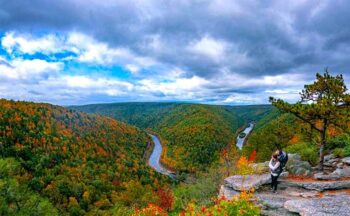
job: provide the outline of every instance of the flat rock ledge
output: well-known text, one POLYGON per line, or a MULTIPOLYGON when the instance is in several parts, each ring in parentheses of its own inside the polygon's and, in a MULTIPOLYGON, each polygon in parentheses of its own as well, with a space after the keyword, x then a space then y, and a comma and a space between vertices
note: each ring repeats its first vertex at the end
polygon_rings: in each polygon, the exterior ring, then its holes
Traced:
MULTIPOLYGON (((265 174, 257 175, 247 175, 245 176, 241 175, 237 175, 231 176, 225 179, 224 181, 224 185, 225 187, 233 189, 233 190, 238 191, 248 190, 252 188, 257 189, 264 185, 271 183, 271 175, 268 173, 265 174)), ((280 178, 282 178, 288 176, 288 172, 283 172, 280 176, 280 178)))
MULTIPOLYGON (((259 175, 250 175, 244 176, 238 175, 229 177, 225 179, 225 184, 221 186, 220 190, 219 197, 223 196, 227 199, 231 199, 243 190, 247 190, 252 188, 256 188, 254 202, 261 207, 261 215, 272 216, 287 216, 298 215, 307 216, 311 215, 322 216, 334 215, 341 216, 345 215, 350 216, 350 194, 345 190, 339 190, 342 189, 350 189, 350 180, 336 181, 301 181, 290 179, 282 178, 279 184, 277 193, 272 193, 269 189, 269 184, 271 181, 270 174, 263 174, 259 175)), ((282 175, 287 176, 288 172, 282 175)))
POLYGON ((283 180, 280 182, 289 187, 296 187, 303 188, 309 190, 323 191, 328 190, 350 189, 350 180, 336 181, 314 181, 310 182, 286 181, 283 180))
POLYGON ((297 213, 303 216, 326 216, 330 215, 345 216, 350 216, 350 196, 346 195, 328 195, 322 198, 305 199, 301 199, 289 200, 284 203, 284 208, 288 209, 291 212, 297 213))

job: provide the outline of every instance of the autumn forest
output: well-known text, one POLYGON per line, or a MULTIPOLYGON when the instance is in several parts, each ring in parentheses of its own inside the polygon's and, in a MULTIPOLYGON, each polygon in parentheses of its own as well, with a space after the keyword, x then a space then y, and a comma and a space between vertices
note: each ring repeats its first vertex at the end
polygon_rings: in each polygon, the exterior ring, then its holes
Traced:
POLYGON ((278 148, 288 152, 300 154, 302 159, 316 166, 320 161, 319 147, 324 144, 324 152, 332 152, 342 157, 350 156, 349 111, 346 107, 349 99, 342 76, 334 77, 327 73, 317 75, 315 84, 306 85, 302 95, 314 99, 313 95, 324 92, 314 103, 304 104, 300 103, 290 104, 281 100, 271 99, 272 105, 232 106, 209 105, 186 103, 118 103, 63 107, 44 103, 37 103, 0 99, 0 215, 192 215, 193 211, 214 212, 221 208, 247 212, 247 216, 258 214, 259 209, 250 202, 248 194, 233 202, 217 199, 218 187, 226 176, 244 172, 243 168, 248 161, 261 162, 268 160, 272 152, 278 148), (175 174, 175 178, 170 178, 152 169, 147 162, 154 145, 148 133, 157 134, 163 146, 160 163, 175 174), (236 138, 248 123, 254 123, 254 130, 241 150, 236 147, 236 138))

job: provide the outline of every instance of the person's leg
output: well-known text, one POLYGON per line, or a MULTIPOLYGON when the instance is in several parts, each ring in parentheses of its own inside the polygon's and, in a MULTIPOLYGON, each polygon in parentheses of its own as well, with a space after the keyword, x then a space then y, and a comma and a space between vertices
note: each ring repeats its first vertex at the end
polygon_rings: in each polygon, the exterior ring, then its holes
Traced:
POLYGON ((275 189, 274 188, 274 177, 271 173, 271 190, 275 189))
POLYGON ((272 181, 272 185, 271 183, 272 189, 273 191, 277 190, 277 176, 275 176, 271 175, 272 181))
POLYGON ((274 190, 276 191, 277 190, 278 180, 279 175, 277 176, 275 176, 274 190))

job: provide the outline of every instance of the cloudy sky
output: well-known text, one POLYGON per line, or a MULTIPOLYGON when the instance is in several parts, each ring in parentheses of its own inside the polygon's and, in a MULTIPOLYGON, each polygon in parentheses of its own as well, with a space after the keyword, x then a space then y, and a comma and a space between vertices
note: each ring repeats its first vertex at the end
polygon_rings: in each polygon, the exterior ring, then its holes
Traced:
POLYGON ((347 81, 350 78, 350 2, 345 0, 268 0, 140 0, 61 0, 57 1, 45 0, 0 0, 0 98, 47 102, 64 105, 110 102, 135 101, 186 101, 215 104, 256 104, 267 103, 268 95, 286 99, 292 102, 298 100, 298 93, 305 83, 312 82, 316 72, 322 72, 327 66, 333 74, 343 73, 347 81))

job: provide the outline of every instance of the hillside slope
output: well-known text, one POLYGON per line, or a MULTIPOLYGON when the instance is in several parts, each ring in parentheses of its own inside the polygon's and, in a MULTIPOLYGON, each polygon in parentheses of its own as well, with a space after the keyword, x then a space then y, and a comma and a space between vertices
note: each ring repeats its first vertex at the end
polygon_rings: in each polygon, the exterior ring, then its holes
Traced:
POLYGON ((270 105, 248 105, 244 106, 227 106, 226 108, 231 110, 237 114, 240 120, 241 120, 247 123, 248 122, 253 121, 259 124, 260 120, 267 119, 264 117, 266 117, 272 113, 276 113, 276 108, 275 108, 270 105))
POLYGON ((220 151, 228 145, 234 143, 235 137, 235 133, 239 127, 243 126, 243 121, 239 119, 235 112, 224 106, 215 106, 195 104, 167 103, 117 103, 113 104, 99 104, 71 107, 81 111, 103 114, 134 125, 144 129, 149 128, 159 134, 164 145, 164 153, 162 156, 162 162, 172 168, 182 171, 193 171, 200 170, 205 168, 218 158, 220 151))
MULTIPOLYGON (((20 185, 28 185, 28 188, 42 197, 46 197, 58 210, 62 214, 68 214, 79 215, 91 212, 107 211, 112 210, 115 205, 124 205, 143 206, 152 200, 152 188, 158 187, 163 177, 156 173, 146 164, 144 156, 149 138, 146 133, 136 128, 117 121, 113 119, 96 115, 91 115, 48 104, 41 104, 26 102, 17 102, 5 100, 0 100, 0 156, 8 161, 15 160, 14 164, 21 167, 15 172, 10 172, 8 178, 18 180, 20 185)), ((13 204, 13 199, 6 194, 5 199, 8 209, 14 208, 13 213, 20 209, 13 204)))

